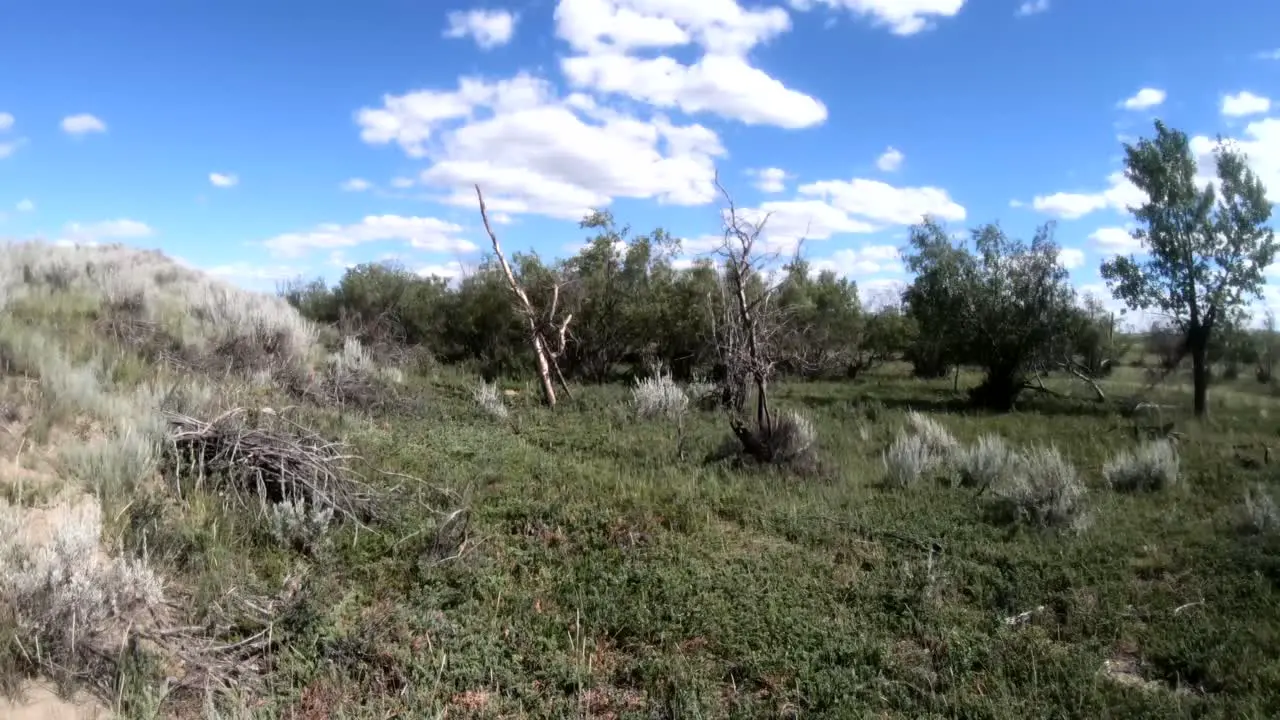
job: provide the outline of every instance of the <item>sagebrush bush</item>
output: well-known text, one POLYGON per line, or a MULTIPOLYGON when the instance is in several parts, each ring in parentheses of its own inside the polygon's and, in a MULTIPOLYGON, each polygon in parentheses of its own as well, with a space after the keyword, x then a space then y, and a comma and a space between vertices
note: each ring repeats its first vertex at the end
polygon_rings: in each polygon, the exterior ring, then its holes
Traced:
POLYGON ((124 427, 109 435, 84 442, 67 445, 59 451, 59 457, 65 470, 99 495, 129 494, 143 481, 156 472, 159 456, 158 437, 136 428, 124 427))
POLYGON ((24 647, 39 648, 41 662, 73 672, 100 653, 119 653, 124 628, 142 612, 160 610, 164 593, 163 582, 143 561, 105 556, 100 548, 102 521, 99 506, 90 500, 74 506, 63 506, 56 516, 50 514, 51 536, 46 543, 33 536, 23 517, 24 510, 0 499, 0 591, 24 647))
POLYGON ((1253 484, 1246 489, 1242 505, 1242 522, 1246 530, 1255 534, 1270 535, 1280 534, 1280 507, 1266 487, 1260 484, 1253 484))
POLYGON ((995 497, 1009 520, 1046 528, 1081 528, 1087 518, 1084 503, 1086 489, 1075 467, 1053 446, 1031 448, 1019 454, 1011 467, 1010 475, 1000 486, 993 488, 995 497))
POLYGON ((709 382, 700 380, 696 380, 686 384, 685 393, 691 402, 699 406, 704 406, 716 398, 718 388, 716 384, 709 382))
POLYGON ((501 393, 496 385, 482 381, 472 390, 473 399, 480 411, 498 419, 505 419, 509 413, 508 409, 504 403, 501 393))
POLYGON ((816 453, 817 435, 814 425, 808 418, 796 411, 790 410, 775 417, 771 432, 767 440, 775 463, 792 464, 811 460, 816 453))
POLYGON ((329 540, 329 529, 334 516, 334 508, 308 504, 303 498, 296 498, 272 504, 267 514, 268 528, 273 538, 282 545, 307 553, 314 553, 324 548, 329 540))
POLYGON ((636 380, 632 393, 632 402, 638 416, 644 419, 661 418, 671 420, 679 419, 688 411, 689 399, 684 390, 668 375, 658 375, 653 377, 636 380))
POLYGON ((952 435, 939 421, 925 414, 915 411, 910 411, 907 416, 907 422, 911 428, 934 453, 940 456, 946 456, 952 454, 960 447, 960 443, 952 435))
POLYGON ((906 487, 915 484, 933 472, 937 466, 937 457, 922 436, 900 432, 882 455, 882 462, 885 472, 885 483, 891 487, 906 487))
POLYGON ((1017 469, 1018 455, 999 435, 988 434, 980 437, 977 442, 956 452, 956 470, 952 481, 964 487, 994 487, 1004 482, 1017 469))
POLYGON ((882 455, 882 463, 885 469, 885 483, 891 487, 904 487, 915 484, 923 479, 938 478, 952 473, 961 444, 940 423, 926 415, 913 411, 907 415, 908 428, 902 429, 882 455))
POLYGON ((1157 440, 1146 442, 1131 450, 1122 450, 1103 466, 1103 478, 1111 489, 1123 492, 1157 491, 1174 485, 1180 480, 1180 459, 1176 448, 1170 440, 1157 440))

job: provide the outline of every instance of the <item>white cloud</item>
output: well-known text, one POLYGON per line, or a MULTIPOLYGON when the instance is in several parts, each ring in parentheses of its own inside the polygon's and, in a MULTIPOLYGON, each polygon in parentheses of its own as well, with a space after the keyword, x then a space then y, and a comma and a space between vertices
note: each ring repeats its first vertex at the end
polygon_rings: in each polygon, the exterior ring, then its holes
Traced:
POLYGON ((619 94, 660 108, 677 108, 686 113, 709 113, 751 124, 798 128, 819 125, 827 119, 827 109, 821 101, 789 87, 747 61, 748 51, 790 29, 790 17, 781 7, 746 9, 736 0, 703 0, 697 3, 680 3, 669 0, 560 0, 555 13, 557 35, 569 44, 575 54, 561 60, 561 71, 573 86, 602 93, 619 94), (636 51, 665 51, 695 45, 700 51, 691 65, 664 54, 653 57, 635 55, 636 51))
POLYGON ((84 113, 64 117, 61 122, 61 129, 68 134, 75 136, 84 135, 90 133, 99 133, 107 131, 107 126, 102 120, 91 114, 84 113))
POLYGON ((902 152, 891 146, 881 154, 877 160, 877 167, 881 170, 887 172, 896 172, 901 166, 905 157, 902 152))
POLYGON ((781 7, 746 9, 736 0, 706 0, 696 3, 685 3, 672 0, 559 0, 555 13, 557 35, 578 52, 589 54, 664 49, 696 44, 713 54, 740 55, 790 29, 790 17, 781 7))
POLYGON ((439 277, 451 281, 456 281, 461 279, 467 272, 467 268, 457 261, 452 261, 444 263, 424 265, 416 270, 417 274, 422 277, 439 277))
POLYGON ((104 241, 146 238, 154 234, 154 230, 145 223, 130 219, 117 219, 90 223, 69 222, 65 225, 58 243, 65 245, 70 244, 91 245, 104 241))
POLYGON ((1222 115, 1229 117, 1240 117, 1258 114, 1265 114, 1269 112, 1272 104, 1269 98, 1257 95, 1248 91, 1242 91, 1233 95, 1226 95, 1222 97, 1221 110, 1222 115))
POLYGON ((1280 49, 1274 49, 1276 50, 1265 51, 1257 53, 1256 58, 1266 60, 1280 60, 1280 49))
POLYGON ((933 187, 911 187, 899 188, 877 180, 855 178, 849 181, 822 181, 799 186, 798 191, 801 195, 829 199, 833 207, 867 221, 884 225, 910 225, 920 222, 926 214, 943 220, 958 221, 966 218, 966 209, 953 200, 944 189, 933 187))
POLYGON ((457 237, 463 228, 455 224, 429 217, 383 215, 366 217, 358 223, 343 225, 332 223, 322 224, 310 231, 284 234, 265 240, 262 244, 278 257, 300 257, 313 249, 337 250, 372 242, 401 240, 409 243, 412 247, 433 252, 471 253, 479 249, 474 243, 457 237))
POLYGON ((432 164, 418 177, 424 184, 449 190, 446 203, 475 208, 473 184, 480 183, 490 208, 497 213, 534 213, 577 221, 592 208, 602 208, 618 197, 649 199, 677 205, 702 205, 714 199, 714 158, 724 153, 717 134, 702 125, 676 125, 659 115, 644 120, 601 108, 584 96, 556 97, 547 81, 524 74, 494 83, 464 78, 455 92, 424 91, 385 97, 382 108, 365 108, 356 115, 365 141, 372 144, 396 143, 412 158, 430 158, 432 164), (434 138, 430 152, 425 143, 434 138))
POLYGON ((1106 254, 1110 255, 1135 253, 1141 251, 1141 243, 1133 237, 1129 229, 1122 227, 1111 226, 1099 228, 1089 235, 1089 239, 1094 243, 1106 254))
POLYGON ((31 212, 35 210, 35 204, 32 200, 24 198, 16 204, 15 209, 20 212, 31 212))
POLYGON ((0 112, 0 132, 6 132, 12 128, 16 121, 13 114, 6 112, 0 112))
POLYGON ((771 167, 759 169, 749 170, 748 173, 755 178, 755 187, 764 193, 779 193, 785 191, 785 183, 791 177, 784 169, 771 167))
POLYGON ((751 125, 769 125, 792 129, 805 128, 821 124, 827 117, 827 108, 822 102, 804 93, 788 88, 781 82, 736 55, 706 55, 690 66, 669 57, 643 58, 614 53, 571 57, 562 61, 562 70, 573 85, 599 92, 620 94, 660 108, 676 108, 688 114, 711 113, 751 125))
MULTIPOLYGON (((876 232, 891 226, 916 224, 927 214, 946 220, 964 220, 966 210, 951 199, 945 191, 930 187, 898 188, 879 181, 855 178, 849 181, 823 181, 801 185, 797 190, 799 197, 793 200, 765 202, 754 208, 739 208, 740 219, 749 222, 766 222, 761 236, 767 251, 786 254, 794 251, 801 241, 822 241, 841 234, 864 234, 876 232)), ((690 252, 704 252, 717 246, 721 240, 717 235, 684 242, 690 252)))
POLYGON ((395 177, 390 182, 391 186, 398 189, 406 189, 413 186, 414 182, 413 178, 403 177, 395 177))
POLYGON ((518 19, 513 13, 503 10, 474 9, 466 12, 450 12, 447 17, 448 25, 444 33, 444 37, 453 39, 471 37, 481 49, 487 50, 507 44, 512 40, 518 19))
POLYGON ((340 186, 342 190, 352 192, 361 192, 370 189, 373 185, 368 181, 361 178, 352 178, 343 182, 340 186))
POLYGON ((1141 89, 1134 95, 1121 102, 1121 106, 1125 109, 1130 110, 1146 110, 1160 105, 1167 99, 1167 94, 1165 90, 1147 87, 1141 89))
POLYGON ((1072 270, 1081 267, 1084 263, 1085 259, 1085 255, 1082 250, 1075 248, 1061 248, 1058 255, 1058 261, 1065 269, 1072 270))
POLYGON ((875 25, 888 27, 893 34, 904 36, 913 35, 931 27, 933 18, 949 18, 958 15, 966 0, 790 0, 791 7, 803 12, 819 5, 834 9, 842 9, 870 18, 875 25))
POLYGON ((811 266, 816 271, 831 270, 844 277, 884 273, 900 273, 903 269, 897 248, 889 245, 874 245, 857 248, 847 248, 838 250, 828 256, 811 260, 811 266))
MULTIPOLYGON (((1244 127, 1238 137, 1232 139, 1237 149, 1245 154, 1251 167, 1267 188, 1269 200, 1280 203, 1280 118, 1269 117, 1250 122, 1244 127)), ((1206 136, 1195 136, 1190 139, 1191 150, 1197 157, 1202 182, 1214 177, 1215 167, 1212 153, 1217 144, 1217 139, 1206 136)))
POLYGON ((235 281, 251 283, 257 283, 273 281, 288 280, 303 274, 304 269, 296 266, 284 265, 275 265, 271 266, 258 263, 241 261, 202 269, 204 272, 215 277, 235 281))
POLYGON ((0 143, 0 159, 6 158, 10 156, 27 141, 23 138, 18 138, 20 139, 0 143))
POLYGON ((1108 187, 1104 190, 1092 193, 1060 192, 1043 196, 1036 196, 1031 204, 1035 210, 1063 219, 1076 219, 1103 209, 1108 209, 1127 214, 1127 208, 1141 204, 1146 200, 1145 194, 1128 180, 1122 172, 1115 172, 1108 176, 1108 187))
POLYGON ((238 177, 234 174, 228 174, 213 172, 209 174, 209 181, 214 187, 226 188, 234 186, 238 183, 238 177))
POLYGON ((1022 17, 1033 15, 1045 12, 1050 8, 1050 0, 1026 0, 1019 5, 1015 15, 1022 17))

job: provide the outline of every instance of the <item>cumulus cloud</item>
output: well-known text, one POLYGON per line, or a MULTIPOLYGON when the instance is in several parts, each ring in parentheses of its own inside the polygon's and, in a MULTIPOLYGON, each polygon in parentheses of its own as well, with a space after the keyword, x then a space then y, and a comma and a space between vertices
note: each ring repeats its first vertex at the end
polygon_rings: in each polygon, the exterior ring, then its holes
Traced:
MULTIPOLYGON (((1237 149, 1245 154, 1251 167, 1267 187, 1269 200, 1280 203, 1280 118, 1268 117, 1249 122, 1236 137, 1229 139, 1237 149)), ((1217 144, 1217 139, 1202 135, 1193 137, 1189 141, 1192 152, 1196 155, 1202 182, 1206 182, 1215 175, 1213 151, 1217 144)))
POLYGON ((828 256, 818 258, 811 261, 811 267, 816 271, 832 270, 840 276, 849 277, 885 273, 900 273, 903 269, 897 248, 890 245, 870 245, 857 248, 846 248, 838 250, 828 256))
POLYGON ((784 169, 771 167, 759 169, 749 170, 748 174, 754 178, 754 185, 760 191, 768 193, 779 193, 784 191, 790 175, 784 169))
POLYGON ((1227 117, 1241 117, 1250 115, 1265 114, 1270 111, 1272 102, 1269 98, 1257 95, 1248 91, 1242 91, 1235 94, 1224 95, 1221 104, 1221 114, 1227 117))
POLYGON ((303 274, 304 268, 288 265, 264 265, 259 263, 239 261, 232 263, 219 265, 202 269, 205 273, 220 278, 240 283, 260 283, 287 280, 303 274))
POLYGON ((512 40, 518 19, 517 15, 505 10, 474 9, 466 12, 457 11, 449 13, 447 17, 448 24, 443 37, 454 39, 471 37, 481 49, 488 50, 507 44, 512 40))
MULTIPOLYGON (((759 206, 739 208, 739 219, 751 223, 764 223, 761 239, 767 252, 792 253, 802 241, 823 241, 837 235, 874 233, 891 227, 915 224, 928 214, 943 220, 959 221, 966 217, 965 208, 952 200, 944 190, 931 187, 896 187, 879 181, 855 178, 851 180, 832 180, 809 183, 799 186, 796 199, 763 202, 759 206)), ((696 253, 711 250, 719 244, 720 236, 704 236, 684 243, 684 249, 696 253)), ((867 260, 866 256, 858 256, 857 261, 867 260)), ((848 261, 850 256, 844 255, 842 259, 848 261)))
POLYGON ((736 0, 703 0, 697 3, 677 3, 666 0, 560 0, 555 11, 556 33, 575 52, 561 61, 561 71, 574 87, 601 93, 622 95, 660 108, 675 108, 687 113, 708 113, 750 124, 800 128, 821 124, 827 117, 827 108, 820 100, 790 87, 747 61, 749 50, 791 29, 788 13, 779 7, 746 9, 736 0), (636 53, 669 51, 694 47, 697 59, 689 65, 667 54, 651 56, 636 53))
POLYGON ((367 180, 360 178, 352 178, 343 182, 340 186, 342 190, 350 192, 362 192, 371 188, 372 184, 367 180))
POLYGON ((467 274, 468 270, 463 264, 457 261, 449 261, 451 262, 424 265, 418 268, 415 272, 422 277, 438 277, 453 282, 460 280, 467 274))
POLYGON ((1140 242, 1134 238, 1130 230, 1123 227, 1110 226, 1099 228, 1089 235, 1089 239, 1105 254, 1111 255, 1135 253, 1141 251, 1142 247, 1140 242))
POLYGON ((238 184, 238 177, 234 174, 227 174, 216 172, 211 172, 208 177, 211 184, 216 187, 223 188, 227 188, 232 187, 238 184))
POLYGON ((57 242, 63 245, 75 244, 84 245, 93 245, 106 241, 138 239, 154 235, 154 230, 144 222, 123 218, 89 223, 70 222, 65 225, 57 242))
POLYGON ((1082 266, 1085 260, 1085 255, 1083 251, 1077 248, 1061 248, 1058 255, 1058 261, 1062 266, 1068 270, 1076 269, 1082 266))
POLYGON ((1018 6, 1015 14, 1020 17, 1024 17, 1045 12, 1050 9, 1050 0, 1026 0, 1018 6))
POLYGON ((1141 89, 1134 95, 1121 102, 1121 106, 1127 110, 1144 110, 1156 107, 1164 103, 1167 97, 1166 91, 1161 89, 1147 87, 1141 89))
POLYGON ((320 249, 332 251, 380 241, 403 241, 415 248, 432 252, 470 253, 479 249, 475 244, 457 236, 463 229, 458 225, 430 217, 382 215, 365 217, 360 222, 346 225, 331 223, 322 224, 309 231, 282 234, 261 242, 276 257, 298 258, 313 250, 320 249))
POLYGON ((19 212, 33 212, 35 209, 35 204, 32 200, 24 198, 15 205, 15 209, 19 212))
POLYGON ((390 185, 394 188, 399 189, 406 189, 412 187, 414 184, 414 179, 407 177, 395 177, 390 181, 390 185))
POLYGON ((869 18, 875 25, 886 27, 895 35, 906 36, 913 35, 930 28, 935 19, 955 17, 964 5, 966 0, 790 0, 791 7, 801 11, 806 11, 819 6, 837 10, 843 9, 857 15, 869 18))
POLYGON ((1036 210, 1063 219, 1077 219, 1100 210, 1109 209, 1123 213, 1128 212, 1128 208, 1145 202, 1146 198, 1145 194, 1125 177, 1123 173, 1117 171, 1108 176, 1108 188, 1094 192, 1059 192, 1048 195, 1035 196, 1031 206, 1036 210))
POLYGON ((909 225, 919 222, 927 215, 943 220, 960 221, 966 218, 966 209, 953 200, 945 190, 935 187, 897 187, 881 181, 856 178, 848 181, 836 180, 815 182, 800 186, 797 191, 802 195, 824 199, 837 209, 881 226, 892 225, 909 225))
POLYGON ((900 169, 905 157, 903 153, 897 149, 891 146, 886 149, 877 159, 877 167, 881 170, 887 172, 894 172, 900 169))
POLYGON ((64 117, 60 124, 62 130, 69 135, 78 136, 94 133, 101 133, 106 132, 107 126, 102 120, 91 114, 83 113, 64 117))
POLYGON ((423 90, 384 98, 382 107, 362 109, 356 116, 367 144, 398 144, 408 156, 433 161, 417 178, 425 185, 451 191, 443 200, 461 206, 474 207, 473 184, 480 184, 493 211, 508 214, 534 213, 576 221, 592 209, 604 207, 615 198, 651 199, 677 205, 699 205, 714 200, 714 159, 724 153, 717 134, 700 124, 678 125, 659 115, 643 119, 602 108, 584 96, 558 97, 546 80, 523 74, 496 83, 465 77, 454 91, 423 90))
MULTIPOLYGON (((21 138, 0 141, 0 160, 11 156, 20 147, 25 143, 25 139, 21 138)), ((5 112, 0 112, 0 133, 7 133, 13 128, 16 122, 15 118, 11 113, 5 112)))

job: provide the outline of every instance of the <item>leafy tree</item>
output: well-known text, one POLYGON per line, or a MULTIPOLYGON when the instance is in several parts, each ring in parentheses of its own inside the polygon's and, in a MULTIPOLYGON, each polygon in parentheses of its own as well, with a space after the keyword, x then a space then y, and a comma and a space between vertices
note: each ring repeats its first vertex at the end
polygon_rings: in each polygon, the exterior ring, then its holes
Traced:
POLYGON ((1011 409, 1033 372, 1069 353, 1075 298, 1066 270, 1057 261, 1059 249, 1052 239, 1053 224, 1042 226, 1029 244, 1008 237, 998 225, 990 224, 972 230, 972 251, 964 245, 953 246, 943 229, 930 220, 912 229, 907 265, 918 275, 906 294, 909 310, 919 323, 920 333, 945 350, 947 363, 970 363, 984 368, 984 380, 969 393, 974 404, 1001 410, 1011 409))
POLYGON ((1194 409, 1197 418, 1206 416, 1210 346, 1214 335, 1248 299, 1260 296, 1264 271, 1276 254, 1274 232, 1267 226, 1272 210, 1263 185, 1236 147, 1220 141, 1214 153, 1217 183, 1199 184, 1197 163, 1185 133, 1155 122, 1156 137, 1125 146, 1126 177, 1147 196, 1143 203, 1130 209, 1141 226, 1133 232, 1146 252, 1146 258, 1118 257, 1103 263, 1101 271, 1115 297, 1132 309, 1155 309, 1169 318, 1182 336, 1183 352, 1191 354, 1193 365, 1194 409))
POLYGON ((926 218, 924 222, 910 229, 909 242, 911 252, 903 256, 908 269, 917 276, 902 296, 904 305, 918 332, 906 356, 913 366, 913 372, 917 377, 934 378, 945 376, 950 368, 958 362, 964 350, 960 346, 961 336, 955 332, 955 312, 969 292, 967 285, 974 274, 974 258, 965 248, 954 246, 946 229, 932 218, 926 218))

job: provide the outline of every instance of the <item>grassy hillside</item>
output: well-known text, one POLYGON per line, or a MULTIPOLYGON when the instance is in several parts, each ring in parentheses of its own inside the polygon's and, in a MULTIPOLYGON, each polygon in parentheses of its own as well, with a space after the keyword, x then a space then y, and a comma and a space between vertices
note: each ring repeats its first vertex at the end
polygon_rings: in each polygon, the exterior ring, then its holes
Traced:
MULTIPOLYGON (((581 387, 553 413, 538 406, 532 385, 477 391, 478 380, 446 368, 378 367, 359 346, 312 327, 281 301, 220 286, 157 255, 119 248, 69 249, 13 244, 0 250, 2 396, 0 546, 5 607, 0 675, 10 692, 39 676, 93 692, 120 717, 672 717, 1152 717, 1276 717, 1280 701, 1280 526, 1272 448, 1280 434, 1280 402, 1247 384, 1215 387, 1213 420, 1203 425, 1184 420, 1187 390, 1169 384, 1135 414, 1062 380, 1050 386, 1077 397, 1034 399, 1014 414, 969 414, 960 409, 969 377, 926 384, 889 367, 853 383, 781 385, 775 403, 811 421, 821 470, 800 476, 714 459, 729 433, 724 416, 680 403, 678 387, 639 392, 646 414, 626 387, 581 387)), ((1140 371, 1124 367, 1102 388, 1124 398, 1143 386, 1140 371)))

